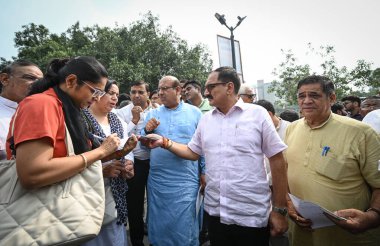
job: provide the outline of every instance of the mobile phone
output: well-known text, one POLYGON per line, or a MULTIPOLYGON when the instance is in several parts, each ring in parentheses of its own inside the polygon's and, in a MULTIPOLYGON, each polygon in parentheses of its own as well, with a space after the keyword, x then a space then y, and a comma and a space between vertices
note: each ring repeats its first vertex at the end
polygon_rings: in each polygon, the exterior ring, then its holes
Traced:
POLYGON ((329 215, 335 219, 340 221, 343 220, 347 220, 346 218, 342 217, 341 217, 330 211, 324 208, 321 208, 323 211, 324 212, 329 215))
POLYGON ((139 139, 139 141, 155 141, 160 139, 159 137, 153 136, 140 136, 139 139))

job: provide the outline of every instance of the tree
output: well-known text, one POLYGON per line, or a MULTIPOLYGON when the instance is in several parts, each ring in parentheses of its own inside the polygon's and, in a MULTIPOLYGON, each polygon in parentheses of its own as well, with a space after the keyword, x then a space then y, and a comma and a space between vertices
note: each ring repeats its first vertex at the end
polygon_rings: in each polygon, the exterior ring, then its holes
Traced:
MULTIPOLYGON (((376 73, 371 70, 372 63, 362 60, 358 60, 355 68, 350 70, 346 66, 338 67, 334 54, 336 49, 332 46, 320 46, 318 50, 314 49, 309 42, 308 46, 309 54, 314 54, 322 60, 320 67, 323 72, 319 74, 329 77, 335 84, 337 97, 339 99, 348 94, 365 95, 364 90, 374 87, 379 87, 380 72, 376 73)), ((297 83, 302 79, 308 76, 317 73, 311 70, 310 64, 299 64, 297 59, 292 50, 285 51, 281 50, 285 57, 285 62, 280 63, 278 67, 274 69, 273 73, 277 78, 274 80, 269 88, 269 92, 275 92, 273 93, 283 101, 275 103, 282 105, 286 104, 293 105, 297 105, 296 91, 297 83)))
MULTIPOLYGON (((173 31, 171 26, 162 31, 159 22, 159 18, 148 12, 143 18, 134 22, 127 27, 117 25, 112 28, 95 26, 81 28, 78 21, 65 32, 60 34, 51 34, 47 28, 42 25, 31 24, 23 26, 21 31, 16 32, 15 45, 18 50, 18 56, 13 59, 26 59, 34 62, 42 68, 53 58, 73 57, 82 55, 95 56, 108 70, 110 77, 119 82, 121 91, 126 91, 131 81, 144 80, 150 83, 152 88, 157 88, 158 81, 164 75, 172 75, 182 79, 195 79, 202 82, 206 80, 208 72, 212 69, 212 61, 206 47, 200 43, 191 47, 173 31)), ((10 62, 3 59, 0 63, 10 62)))

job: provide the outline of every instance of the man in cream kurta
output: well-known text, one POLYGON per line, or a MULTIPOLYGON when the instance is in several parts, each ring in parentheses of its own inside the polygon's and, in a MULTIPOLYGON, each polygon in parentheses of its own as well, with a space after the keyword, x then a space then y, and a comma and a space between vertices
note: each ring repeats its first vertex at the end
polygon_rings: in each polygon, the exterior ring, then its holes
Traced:
MULTIPOLYGON (((318 76, 311 76, 299 82, 298 89, 298 102, 305 118, 299 120, 288 126, 285 141, 288 146, 286 153, 286 159, 288 163, 288 179, 290 192, 301 199, 313 202, 331 211, 352 208, 364 211, 371 207, 376 209, 380 208, 378 193, 380 186, 380 173, 378 169, 378 161, 380 157, 380 138, 371 127, 357 121, 331 113, 329 105, 335 100, 334 87, 331 81, 324 77, 318 76)), ((310 225, 310 221, 305 220, 289 207, 289 216, 295 222, 290 224, 289 237, 292 245, 321 245, 325 246, 332 245, 378 245, 380 241, 380 229, 375 229, 359 234, 352 234, 337 226, 332 226, 314 230, 306 230, 310 225)), ((368 221, 379 219, 380 215, 372 211, 367 211, 368 221)))

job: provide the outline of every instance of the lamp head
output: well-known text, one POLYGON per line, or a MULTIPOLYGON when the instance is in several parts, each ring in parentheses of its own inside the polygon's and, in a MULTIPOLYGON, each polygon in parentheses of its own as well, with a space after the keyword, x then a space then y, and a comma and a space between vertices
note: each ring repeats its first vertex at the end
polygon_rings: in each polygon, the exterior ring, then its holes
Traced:
POLYGON ((225 15, 220 15, 219 13, 215 13, 215 16, 222 25, 226 25, 226 20, 224 16, 225 15))
POLYGON ((239 16, 237 17, 239 21, 238 22, 236 26, 239 26, 242 22, 247 16, 241 17, 239 16))

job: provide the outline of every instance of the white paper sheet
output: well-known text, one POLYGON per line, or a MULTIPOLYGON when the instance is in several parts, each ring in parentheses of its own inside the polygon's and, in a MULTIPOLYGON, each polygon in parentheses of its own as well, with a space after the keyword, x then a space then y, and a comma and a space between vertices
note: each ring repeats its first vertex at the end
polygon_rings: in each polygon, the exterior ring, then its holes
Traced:
POLYGON ((314 203, 302 200, 291 194, 289 194, 290 197, 297 212, 303 217, 312 221, 312 229, 314 229, 331 226, 335 225, 334 223, 323 214, 323 212, 325 212, 340 220, 344 220, 346 219, 335 215, 333 212, 326 209, 314 203))
POLYGON ((198 213, 200 212, 200 209, 204 199, 204 195, 202 195, 201 191, 200 193, 201 188, 201 186, 198 191, 196 202, 196 217, 198 217, 198 213))

